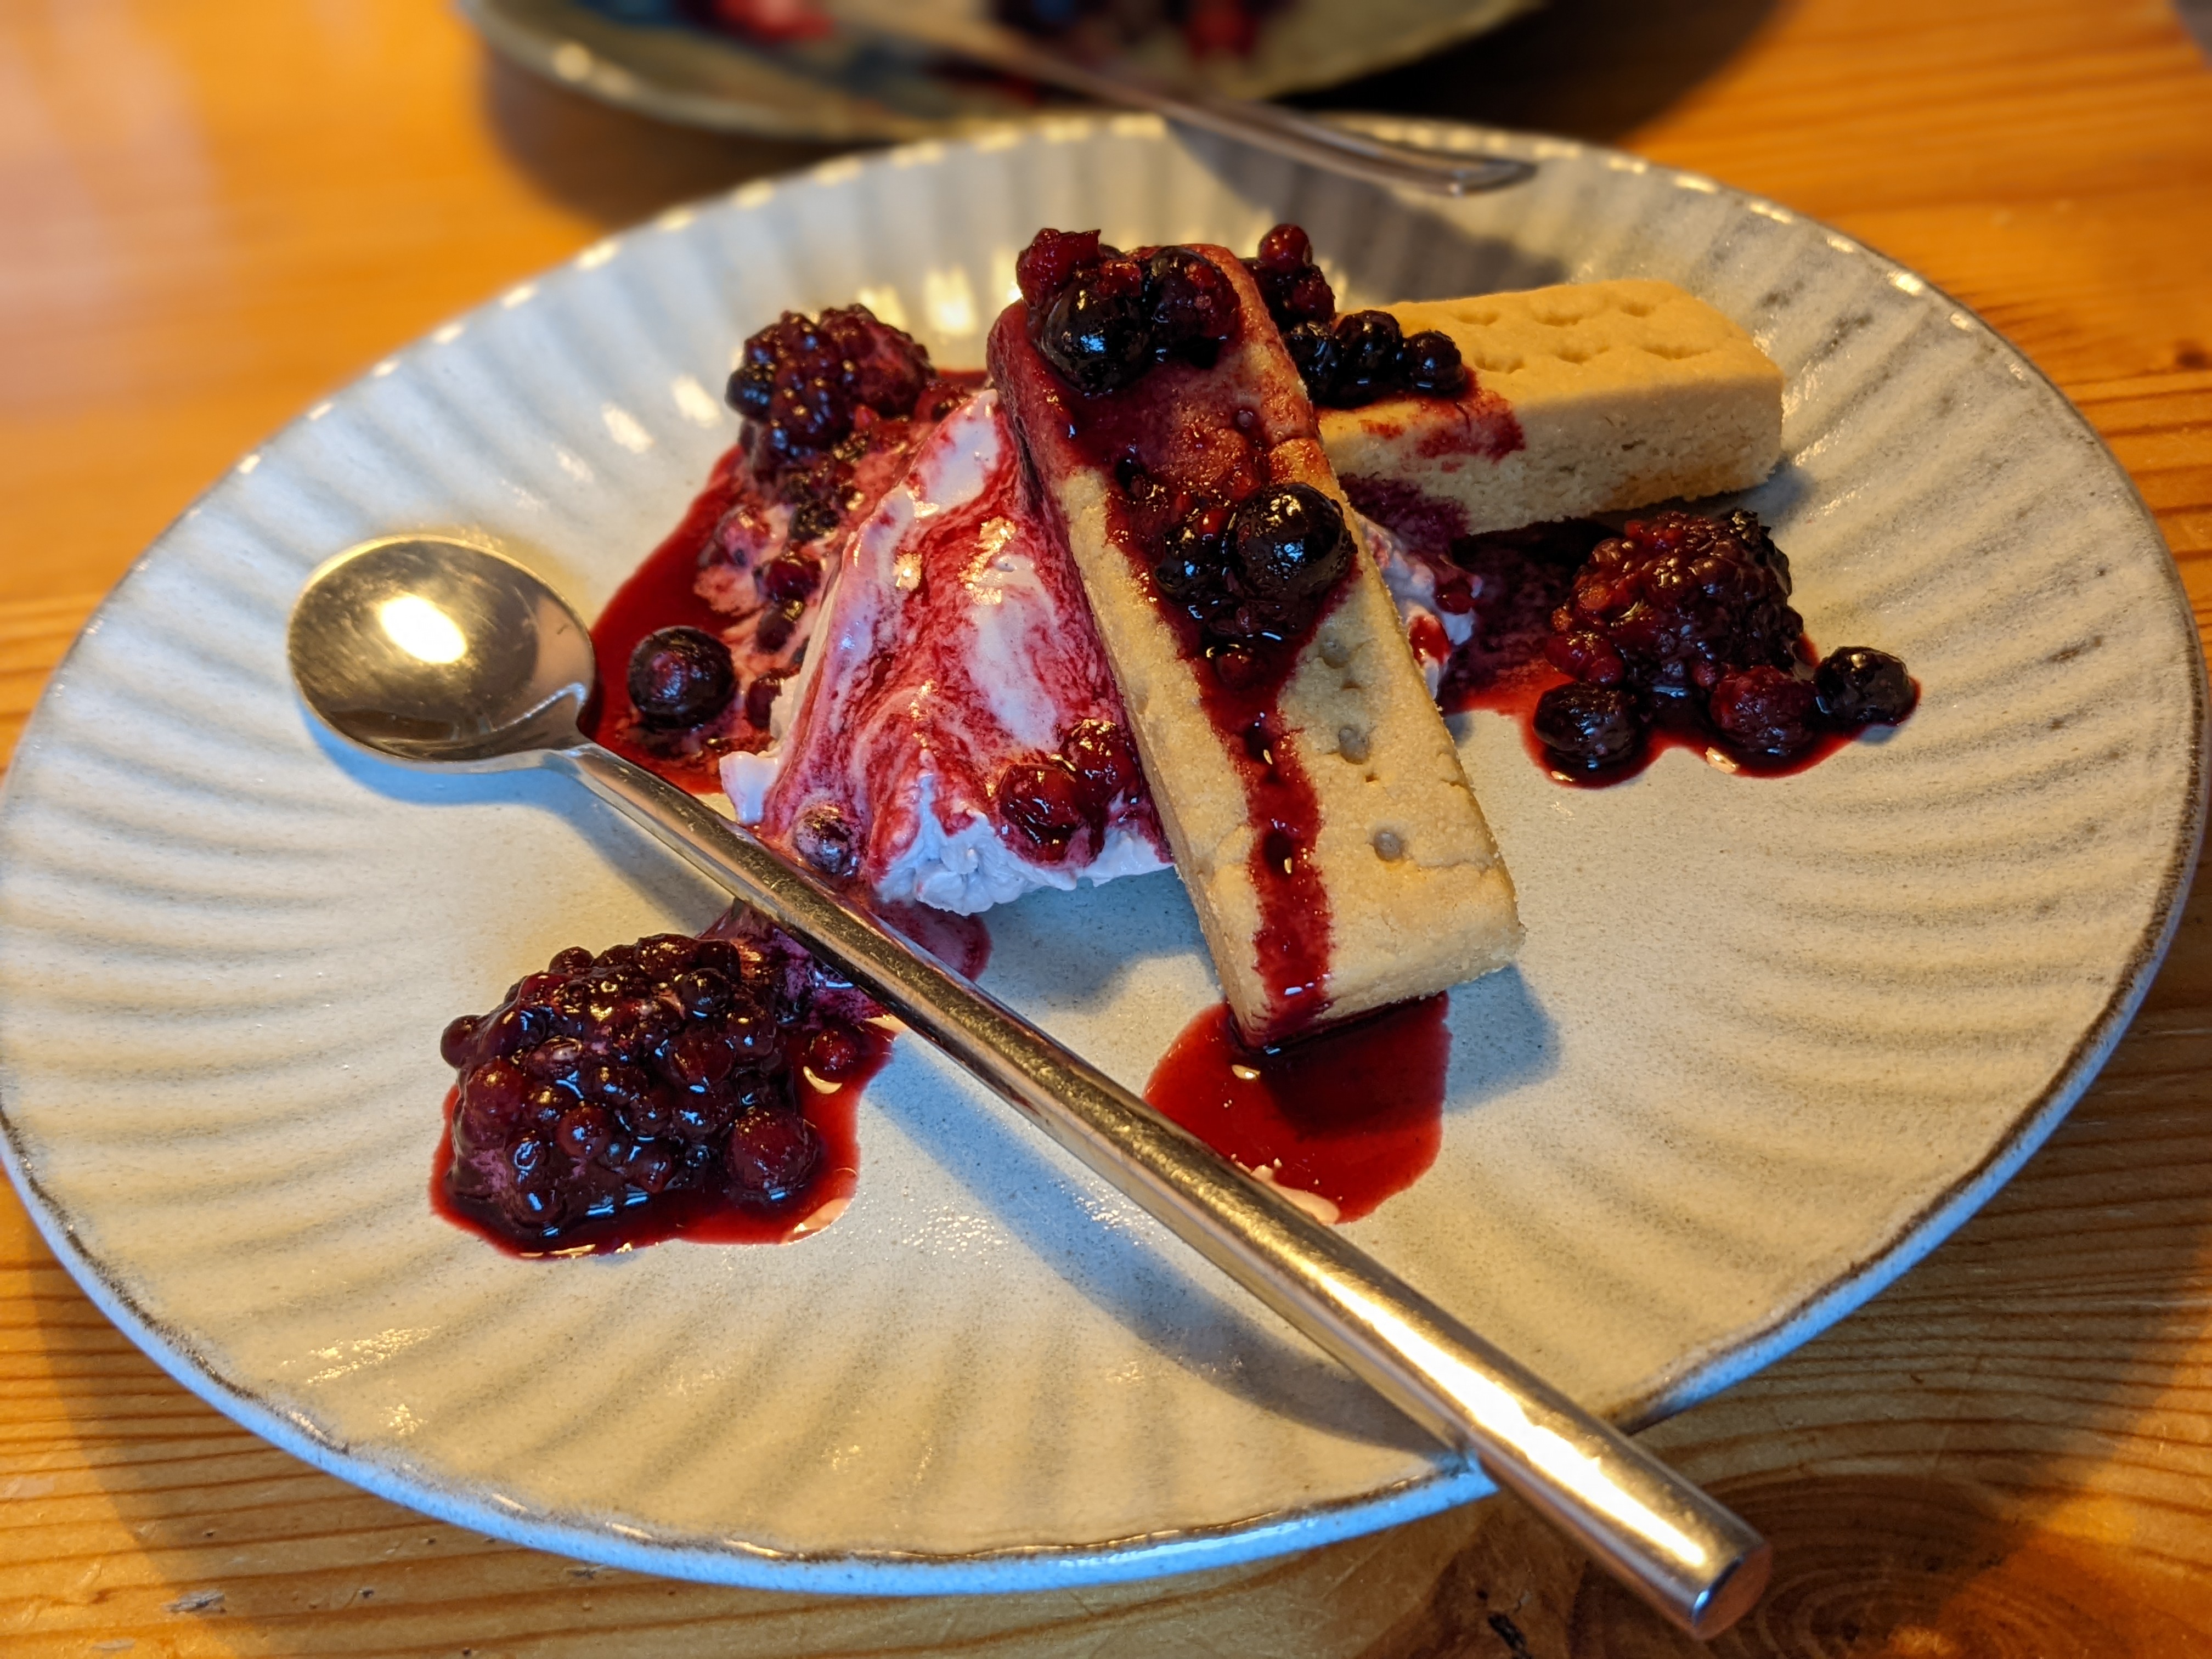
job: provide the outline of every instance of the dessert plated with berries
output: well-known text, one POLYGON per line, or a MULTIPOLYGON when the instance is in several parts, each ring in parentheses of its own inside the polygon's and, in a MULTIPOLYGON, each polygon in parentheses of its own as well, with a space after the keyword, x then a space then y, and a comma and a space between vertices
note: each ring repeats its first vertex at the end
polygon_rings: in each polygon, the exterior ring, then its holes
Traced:
MULTIPOLYGON (((1897 658, 1850 647, 1814 666, 1784 556, 1754 514, 1662 511, 1615 526, 1573 516, 1763 478, 1778 448, 1779 372, 1729 319, 1663 283, 1597 283, 1343 314, 1304 229, 1279 224, 1246 260, 1218 246, 1113 248, 1092 231, 1040 230, 1014 264, 1019 295, 992 328, 987 375, 939 371, 919 341, 860 306, 785 315, 746 339, 727 392, 744 427, 684 522, 618 595, 594 633, 621 690, 600 709, 601 735, 676 781, 725 793, 738 818, 802 865, 919 933, 981 961, 985 936, 927 922, 1176 865, 1207 939, 1227 1011, 1191 1018, 1153 1073, 1154 1105, 1320 1214, 1357 1217, 1418 1178, 1433 1156, 1445 1076, 1441 993, 1508 963, 1520 939, 1512 886, 1440 712, 1504 708, 1559 781, 1613 784, 1675 744, 1738 772, 1799 768, 1865 726, 1905 719, 1917 691, 1897 658), (1370 508, 1354 512, 1331 468, 1330 438, 1370 508), (1348 1113, 1327 1078, 1368 1076, 1348 1113)), ((748 1187, 728 1167, 753 1134, 808 1122, 752 1109, 801 1069, 773 1043, 760 1073, 701 1080, 688 994, 623 966, 676 950, 665 939, 527 980, 459 1055, 447 1195, 518 1243, 588 1249, 729 1224, 711 1212, 835 1213, 806 1182, 748 1187)))
MULTIPOLYGON (((788 1245, 685 1244, 524 1261, 433 1212, 425 1194, 448 1089, 441 1029, 492 1012, 559 953, 705 929, 722 896, 523 775, 436 789, 318 744, 295 702, 281 646, 292 595, 337 545, 414 526, 470 526, 592 608, 610 602, 744 432, 708 398, 747 334, 860 298, 948 368, 977 368, 1016 254, 1041 226, 1098 227, 1121 248, 1202 241, 1247 256, 1276 219, 1299 218, 1344 313, 1594 276, 1668 279, 1748 331, 1789 386, 1782 468, 1740 498, 1638 504, 1563 526, 1472 533, 1435 554, 1352 530, 1437 629, 1440 698, 1492 676, 1447 723, 1512 876, 1526 934, 1512 966, 1382 1018, 1393 1062, 1443 1073, 1441 1112, 1389 1114, 1388 1157, 1426 1169, 1373 1207, 1337 1188, 1352 1240, 1595 1407, 1646 1422, 1735 1382, 1858 1304, 1996 1189, 2078 1097, 2136 1003, 2179 908, 2201 817, 2201 647, 2167 554, 2119 468, 2028 362, 1954 300, 1824 225, 1600 149, 1511 140, 1540 165, 1522 190, 1440 207, 1249 173, 1143 123, 1066 121, 773 181, 633 233, 416 343, 226 475, 125 579, 30 722, 0 800, 0 1152, 52 1251, 122 1331, 220 1409, 307 1462, 486 1535, 644 1572, 804 1592, 1058 1591, 1301 1550, 1480 1497, 1480 1474, 1431 1457, 1320 1354, 1184 1263, 1174 1241, 906 1036, 895 1041, 856 1114, 859 1179, 842 1216, 788 1245), (1596 547, 1671 509, 1723 526, 1741 508, 1789 558, 1791 609, 1821 659, 1860 644, 1899 658, 1922 690, 1911 715, 1783 778, 1726 774, 1674 747, 1620 784, 1570 789, 1530 760, 1525 720, 1486 704, 1516 674, 1564 684, 1542 646, 1596 547), (613 409, 653 440, 643 455, 614 436, 613 409)), ((1175 878, 1164 872, 994 905, 984 986, 1127 1085, 1145 1085, 1187 1021, 1227 1048, 1208 951, 1175 878)), ((1237 1158, 1320 1191, 1311 1158, 1271 1158, 1243 1093, 1209 1106, 1237 1158)), ((695 562, 653 623, 721 635, 737 618, 696 596, 695 562)), ((824 1206, 732 1204, 720 1224, 783 1235, 824 1206)), ((785 1076, 837 1163, 803 1055, 785 1076)))

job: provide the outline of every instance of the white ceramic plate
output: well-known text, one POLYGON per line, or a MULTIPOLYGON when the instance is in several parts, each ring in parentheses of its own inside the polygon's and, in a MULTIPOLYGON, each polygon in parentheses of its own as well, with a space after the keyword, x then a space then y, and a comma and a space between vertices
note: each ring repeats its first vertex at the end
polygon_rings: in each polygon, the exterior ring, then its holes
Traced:
MULTIPOLYGON (((987 77, 945 76, 927 54, 838 38, 765 47, 698 28, 628 21, 580 0, 458 0, 460 10, 496 50, 535 71, 615 105, 663 119, 711 128, 836 142, 909 138, 964 130, 1032 113, 1029 95, 987 77)), ((1419 58, 1530 9, 1541 0, 1366 0, 1354 8, 1328 0, 1298 0, 1268 21, 1250 58, 1217 57, 1194 63, 1174 30, 1158 30, 1133 60, 1154 74, 1191 74, 1235 96, 1261 98, 1335 83, 1419 58)), ((914 0, 963 12, 981 9, 981 0, 914 0)))
MULTIPOLYGON (((738 1583, 854 1589, 1000 1589, 1143 1575, 1306 1546, 1466 1500, 1485 1486, 910 1039, 869 1094, 858 1200, 825 1233, 787 1249, 686 1246, 558 1264, 513 1261, 434 1217, 425 1195, 442 1093, 437 1031, 560 946, 707 922, 718 898, 554 780, 429 781, 335 753, 313 736, 284 678, 283 619, 306 573, 353 541, 417 528, 484 538, 596 606, 677 518, 733 428, 714 392, 741 337, 778 311, 866 297, 954 363, 975 362, 1018 248, 1039 224, 1100 224, 1119 243, 1203 238, 1244 246, 1280 216, 1305 222, 1354 301, 1634 273, 1675 279, 1745 322, 1788 373, 1785 463, 1750 499, 1791 556, 1812 635, 1900 652, 1926 689, 1910 723, 1786 781, 1731 778, 1679 751, 1614 789, 1571 793, 1545 780, 1498 716, 1462 721, 1463 753, 1522 890, 1528 944, 1519 968, 1457 991, 1444 1149, 1427 1176, 1352 1231, 1389 1265, 1595 1407, 1645 1421, 1726 1386, 1843 1314, 1925 1251, 2015 1169, 2078 1095, 2136 1006, 2176 918, 2203 817, 2203 676, 2196 632, 2160 538, 2117 465, 2057 392, 1987 327, 1908 271, 1787 210, 1608 151, 1456 130, 1399 129, 1439 143, 1508 144, 1542 162, 1534 184, 1460 204, 1405 201, 1119 119, 1011 130, 762 184, 609 241, 412 346, 248 456, 156 544, 64 662, 21 744, 0 814, 0 1084, 10 1167, 52 1246, 109 1316, 182 1381, 286 1449, 376 1491, 491 1533, 619 1565, 738 1583)), ((992 987, 1133 1085, 1214 987, 1180 889, 1165 873, 995 912, 992 987)))

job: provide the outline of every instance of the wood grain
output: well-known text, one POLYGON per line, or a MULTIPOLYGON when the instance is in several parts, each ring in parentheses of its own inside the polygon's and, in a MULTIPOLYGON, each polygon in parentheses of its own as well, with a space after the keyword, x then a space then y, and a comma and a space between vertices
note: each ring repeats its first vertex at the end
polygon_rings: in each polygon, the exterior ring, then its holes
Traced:
MULTIPOLYGON (((811 154, 651 127, 490 68, 439 0, 0 0, 0 705, 3 747, 100 591, 231 456, 400 341, 621 222, 811 154)), ((1652 1439, 1767 1528, 1782 1552, 1776 1589, 1724 1654, 2188 1656, 2212 1649, 2212 900, 2199 898, 2131 1034, 2053 1143, 1960 1234, 1869 1307, 1747 1384, 1653 1431, 1652 1439)), ((124 1340, 62 1273, 10 1194, 0 1198, 0 1650, 9 1655, 751 1656, 986 1656, 997 1659, 1446 1659, 1451 1656, 1678 1656, 1688 1651, 1513 1508, 1491 1504, 1284 1561, 1132 1588, 988 1600, 843 1601, 716 1590, 579 1566, 432 1523, 310 1470, 204 1407, 124 1340)), ((1826 217, 1926 273, 2007 331, 2069 393, 2133 473, 2179 557, 2203 622, 2212 609, 2212 75, 2159 0, 1559 0, 1500 37, 1339 94, 1344 103, 1510 121, 1614 140, 1826 217)))

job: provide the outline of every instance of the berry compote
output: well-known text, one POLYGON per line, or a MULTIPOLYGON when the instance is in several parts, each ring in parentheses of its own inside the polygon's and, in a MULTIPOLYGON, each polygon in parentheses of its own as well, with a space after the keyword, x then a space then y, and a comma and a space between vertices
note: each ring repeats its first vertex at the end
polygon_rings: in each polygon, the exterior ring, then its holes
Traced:
POLYGON ((1407 397, 1460 398, 1472 381, 1455 341, 1439 331, 1419 331, 1408 337, 1389 312, 1370 309, 1338 314, 1333 289, 1313 258, 1310 240, 1301 227, 1283 222, 1265 234, 1253 258, 1245 261, 1315 404, 1352 408, 1386 398, 1407 397))
POLYGON ((851 1194, 857 1174, 853 1101, 889 1051, 878 1007, 780 933, 741 911, 704 938, 659 934, 599 952, 564 949, 542 971, 525 976, 489 1013, 457 1018, 442 1034, 441 1056, 457 1070, 437 1195, 448 1213, 510 1249, 529 1255, 601 1252, 677 1235, 724 1242, 787 1239, 827 1224, 851 1194))
POLYGON ((1813 757, 1825 742, 1873 722, 1893 724, 1911 710, 1910 681, 1898 659, 1863 647, 1846 647, 1817 670, 1799 613, 1788 604, 1793 586, 1788 561, 1754 514, 1741 509, 1717 519, 1671 511, 1631 521, 1591 550, 1551 618, 1546 658, 1571 680, 1542 694, 1534 707, 1533 727, 1550 761, 1568 772, 1609 774, 1637 763, 1655 726, 1706 740, 1740 769, 1778 770, 1813 757), (1824 675, 1831 694, 1824 700, 1817 687, 1824 675))
POLYGON ((1438 695, 1447 712, 1487 706, 1525 721, 1535 757, 1562 781, 1603 785, 1632 775, 1668 744, 1700 750, 1723 769, 1770 775, 1793 771, 1831 751, 1866 725, 1899 723, 1911 712, 1918 694, 1901 660, 1871 647, 1845 647, 1818 662, 1792 606, 1790 564, 1754 514, 1740 510, 1718 519, 1666 511, 1615 529, 1589 520, 1453 539, 1439 560, 1433 537, 1404 536, 1414 556, 1459 574, 1475 625, 1449 661, 1438 695))
POLYGON ((1080 392, 1095 395, 1124 390, 1159 364, 1179 360, 1209 368, 1237 331, 1239 302, 1234 289, 1219 268, 1191 249, 1173 246, 1126 253, 1101 241, 1097 231, 1067 232, 1042 230, 1016 263, 1030 341, 1067 382, 1080 392))

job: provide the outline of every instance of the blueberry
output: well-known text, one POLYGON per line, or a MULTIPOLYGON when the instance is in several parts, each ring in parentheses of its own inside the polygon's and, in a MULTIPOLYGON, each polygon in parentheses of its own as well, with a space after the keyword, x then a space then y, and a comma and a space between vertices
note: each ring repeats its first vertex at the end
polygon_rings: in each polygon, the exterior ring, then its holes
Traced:
POLYGON ((1297 325, 1283 334, 1285 346, 1305 384, 1310 398, 1316 404, 1330 404, 1337 401, 1343 356, 1333 330, 1327 323, 1310 322, 1297 325))
POLYGON ((805 861, 824 875, 841 879, 854 873, 860 860, 860 831, 835 805, 824 804, 806 809, 800 816, 793 832, 793 846, 805 861))
POLYGON ((1468 376, 1459 348, 1449 335, 1438 331, 1422 331, 1405 338, 1400 355, 1398 378, 1407 389, 1423 395, 1447 398, 1457 397, 1465 390, 1468 376))
POLYGON ((1399 380, 1399 361, 1404 341, 1397 320, 1385 311, 1368 310, 1347 313, 1335 319, 1334 335, 1341 359, 1337 378, 1338 396, 1364 400, 1396 389, 1399 380))
POLYGON ((1107 280, 1111 265, 1079 276, 1049 301, 1035 340, 1039 350, 1060 374, 1080 391, 1093 395, 1117 391, 1133 383, 1153 364, 1154 331, 1140 282, 1107 280))
POLYGON ((1536 735, 1554 758, 1574 769, 1592 770, 1630 759, 1639 750, 1645 738, 1645 720, 1635 697, 1623 688, 1576 683, 1553 688, 1539 699, 1533 719, 1536 735))
POLYGON ((1261 599, 1295 605, 1317 599, 1334 584, 1349 566, 1352 551, 1342 511, 1335 502, 1310 486, 1292 483, 1267 487, 1238 506, 1230 530, 1237 569, 1248 588, 1261 599))
POLYGON ((819 1164, 823 1149, 820 1138, 811 1124, 796 1112, 756 1109, 738 1120, 729 1136, 727 1159, 733 1194, 740 1202, 765 1206, 781 1205, 797 1195, 807 1184, 819 1164))
POLYGON ((1917 696, 1904 662, 1893 655, 1868 647, 1852 647, 1833 650, 1820 664, 1814 677, 1814 688, 1821 714, 1833 726, 1845 729, 1869 723, 1898 724, 1911 711, 1917 696))
POLYGON ((1171 598, 1186 599, 1214 583, 1221 568, 1223 555, 1218 535, 1208 535, 1194 516, 1170 530, 1163 539, 1163 557, 1152 572, 1159 590, 1171 598))
POLYGON ((1181 356, 1202 367, 1211 367, 1220 349, 1235 334, 1239 307, 1237 292, 1226 276, 1210 261, 1188 248, 1166 247, 1153 255, 1146 268, 1145 293, 1149 307, 1154 350, 1160 357, 1181 356))
POLYGON ((729 652, 720 640, 699 629, 676 626, 650 634, 634 649, 629 666, 628 686, 633 705, 649 725, 675 728, 697 726, 716 718, 727 708, 736 692, 736 678, 729 652))

